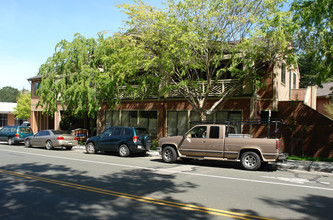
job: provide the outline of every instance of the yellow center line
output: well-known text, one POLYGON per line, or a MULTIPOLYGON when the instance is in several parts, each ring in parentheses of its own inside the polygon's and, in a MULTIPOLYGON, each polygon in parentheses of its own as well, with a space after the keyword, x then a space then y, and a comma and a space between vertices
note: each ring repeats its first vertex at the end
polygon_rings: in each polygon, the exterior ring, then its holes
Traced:
POLYGON ((227 217, 247 220, 252 219, 272 220, 271 218, 267 218, 263 217, 250 215, 222 210, 204 207, 188 204, 180 203, 141 196, 124 193, 109 190, 87 186, 73 183, 56 180, 22 173, 6 170, 0 169, 0 173, 2 173, 13 176, 44 182, 62 186, 69 187, 73 188, 97 193, 107 195, 128 199, 154 204, 172 207, 194 211, 206 213, 214 215, 226 216, 227 217))

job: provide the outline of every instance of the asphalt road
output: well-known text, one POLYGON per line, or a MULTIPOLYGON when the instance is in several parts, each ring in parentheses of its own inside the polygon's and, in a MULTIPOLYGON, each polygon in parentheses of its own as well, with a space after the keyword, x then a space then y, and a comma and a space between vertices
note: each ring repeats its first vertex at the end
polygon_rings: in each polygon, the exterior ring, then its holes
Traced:
POLYGON ((83 150, 47 150, 40 148, 26 148, 22 145, 9 146, 5 143, 0 143, 0 219, 141 219, 296 219, 332 219, 333 195, 333 175, 328 173, 293 171, 280 171, 269 165, 256 172, 242 170, 237 164, 205 161, 178 162, 173 164, 166 164, 158 157, 149 157, 135 156, 124 158, 114 155, 97 154, 93 155, 86 154, 83 150))

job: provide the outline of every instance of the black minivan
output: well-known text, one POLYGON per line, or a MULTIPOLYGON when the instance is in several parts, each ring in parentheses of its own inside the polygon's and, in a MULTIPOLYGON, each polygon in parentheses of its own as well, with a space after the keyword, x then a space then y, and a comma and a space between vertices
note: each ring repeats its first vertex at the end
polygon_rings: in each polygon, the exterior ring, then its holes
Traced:
POLYGON ((10 145, 15 144, 23 142, 26 137, 34 135, 33 134, 33 132, 31 128, 26 126, 4 126, 0 131, 0 141, 7 141, 9 146, 10 145))
POLYGON ((87 153, 97 153, 97 151, 112 152, 118 152, 120 156, 124 157, 128 156, 132 153, 140 153, 145 154, 151 148, 152 142, 151 137, 148 132, 145 128, 135 127, 115 126, 117 127, 110 127, 108 128, 98 136, 94 136, 88 139, 85 144, 87 153))

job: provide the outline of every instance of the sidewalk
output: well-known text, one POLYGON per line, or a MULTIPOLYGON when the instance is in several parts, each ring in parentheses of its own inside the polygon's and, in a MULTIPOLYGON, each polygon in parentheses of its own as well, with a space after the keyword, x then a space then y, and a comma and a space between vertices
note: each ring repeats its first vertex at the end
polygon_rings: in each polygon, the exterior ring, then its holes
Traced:
POLYGON ((287 161, 277 163, 279 171, 280 170, 297 170, 312 171, 325 172, 329 173, 333 173, 333 162, 323 162, 307 161, 289 160, 285 160, 287 161))
MULTIPOLYGON (((291 160, 287 160, 283 162, 278 162, 277 165, 279 170, 294 170, 313 171, 322 172, 333 173, 333 162, 323 162, 305 161, 291 160)), ((160 157, 159 151, 155 150, 151 150, 146 153, 150 157, 160 157)), ((73 147, 73 149, 85 150, 85 146, 81 145, 73 147)))

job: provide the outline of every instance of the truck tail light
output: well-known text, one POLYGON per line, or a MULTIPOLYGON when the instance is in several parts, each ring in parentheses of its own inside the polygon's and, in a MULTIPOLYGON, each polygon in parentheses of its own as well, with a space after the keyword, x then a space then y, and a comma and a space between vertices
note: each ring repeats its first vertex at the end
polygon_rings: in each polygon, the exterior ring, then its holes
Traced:
POLYGON ((133 142, 136 143, 137 143, 137 136, 133 136, 133 142))
POLYGON ((57 140, 64 140, 64 137, 63 136, 59 136, 58 135, 57 140))
POLYGON ((78 139, 75 135, 74 140, 78 140, 78 139))
POLYGON ((278 138, 276 141, 276 149, 280 149, 280 140, 278 138))
POLYGON ((17 134, 16 132, 15 137, 17 137, 18 139, 19 135, 18 132, 17 134))

